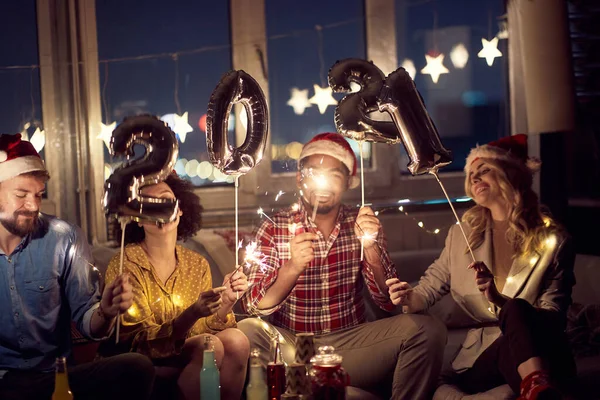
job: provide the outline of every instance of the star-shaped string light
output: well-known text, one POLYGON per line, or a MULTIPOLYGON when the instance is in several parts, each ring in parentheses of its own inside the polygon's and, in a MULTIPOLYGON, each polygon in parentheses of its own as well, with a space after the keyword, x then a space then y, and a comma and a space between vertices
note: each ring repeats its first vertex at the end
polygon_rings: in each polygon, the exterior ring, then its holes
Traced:
POLYGON ((293 107, 295 114, 302 115, 305 111, 305 109, 311 107, 311 103, 308 98, 308 89, 301 90, 294 86, 291 90, 291 97, 286 104, 293 107))
POLYGON ((192 132, 193 130, 192 126, 188 122, 188 113, 186 110, 181 116, 175 113, 171 114, 167 114, 161 117, 161 120, 166 123, 177 136, 182 143, 184 143, 186 139, 188 133, 192 132))
POLYGON ((489 41, 483 38, 481 39, 483 48, 478 54, 478 58, 485 58, 488 66, 492 66, 493 62, 494 62, 494 58, 502 56, 502 53, 497 49, 499 37, 495 37, 489 41))
POLYGON ((443 64, 444 58, 444 54, 441 53, 434 57, 427 54, 425 56, 427 64, 421 71, 422 74, 430 74, 433 82, 437 83, 441 74, 446 74, 450 72, 443 64))
POLYGON ((39 126, 33 134, 29 140, 30 142, 38 153, 41 152, 45 145, 45 132, 44 130, 40 130, 39 126))
POLYGON ((103 140, 108 150, 110 151, 110 142, 112 135, 113 130, 116 128, 117 123, 113 122, 112 124, 106 125, 100 122, 101 128, 99 135, 95 138, 103 140))
POLYGON ((315 84, 314 87, 315 95, 309 99, 309 102, 317 105, 319 110, 321 114, 325 113, 328 106, 331 105, 337 105, 338 103, 332 95, 332 89, 329 87, 322 88, 318 85, 315 84))

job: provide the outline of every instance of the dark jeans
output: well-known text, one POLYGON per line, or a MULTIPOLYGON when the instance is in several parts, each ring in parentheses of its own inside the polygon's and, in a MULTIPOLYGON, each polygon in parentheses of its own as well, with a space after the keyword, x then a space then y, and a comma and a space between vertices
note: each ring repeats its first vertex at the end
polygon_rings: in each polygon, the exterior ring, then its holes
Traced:
POLYGON ((502 335, 483 352, 475 362, 472 368, 456 376, 458 386, 467 393, 476 393, 483 392, 498 386, 508 383, 515 393, 520 393, 521 378, 517 371, 518 366, 532 357, 540 357, 549 371, 553 380, 565 390, 570 391, 576 376, 576 366, 564 332, 564 324, 558 313, 541 309, 537 309, 523 299, 512 299, 505 304, 499 316, 502 335))
MULTIPOLYGON (((80 400, 118 400, 149 399, 153 384, 155 371, 151 362, 147 357, 134 353, 128 353, 107 358, 97 361, 68 368, 69 385, 75 399, 80 400)), ((53 372, 39 372, 11 370, 0 380, 0 400, 46 400, 50 399, 54 389, 55 376, 53 372)))

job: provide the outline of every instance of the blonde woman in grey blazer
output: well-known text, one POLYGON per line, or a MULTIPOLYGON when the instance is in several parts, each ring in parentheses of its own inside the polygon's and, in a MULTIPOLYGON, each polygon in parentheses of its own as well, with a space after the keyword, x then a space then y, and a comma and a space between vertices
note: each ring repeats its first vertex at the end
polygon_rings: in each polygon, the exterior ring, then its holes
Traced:
POLYGON ((427 270, 415 288, 394 278, 386 281, 392 301, 410 313, 424 312, 443 296, 451 292, 454 299, 481 327, 470 330, 452 364, 456 373, 454 383, 467 393, 478 393, 506 383, 523 399, 559 399, 564 392, 570 391, 575 375, 575 365, 564 335, 567 309, 571 302, 571 291, 575 282, 573 273, 574 253, 570 239, 550 217, 541 212, 537 196, 532 190, 533 173, 539 168, 539 161, 527 158, 527 135, 516 135, 472 149, 466 163, 466 192, 477 204, 463 215, 463 225, 477 262, 473 262, 459 227, 454 225, 447 236, 445 247, 440 256, 427 270))

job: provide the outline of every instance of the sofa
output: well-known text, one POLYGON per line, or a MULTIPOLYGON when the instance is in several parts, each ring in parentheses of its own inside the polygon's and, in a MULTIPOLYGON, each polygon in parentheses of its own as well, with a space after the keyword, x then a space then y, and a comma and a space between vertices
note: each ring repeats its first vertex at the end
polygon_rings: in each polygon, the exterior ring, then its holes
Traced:
MULTIPOLYGON (((229 232, 203 230, 183 245, 205 256, 210 265, 214 284, 222 283, 224 275, 232 271, 235 261, 229 232)), ((456 304, 450 296, 446 296, 430 310, 430 314, 444 322, 448 329, 448 340, 444 355, 444 370, 448 370, 452 359, 457 352, 469 328, 474 323, 456 304)), ((594 285, 600 281, 600 257, 577 255, 575 269, 577 284, 574 289, 573 302, 579 305, 600 305, 600 293, 594 285)), ((415 283, 433 260, 438 256, 441 249, 429 249, 420 251, 405 251, 390 253, 403 280, 415 283)), ((577 358, 578 372, 582 399, 600 399, 600 354, 590 351, 577 358)), ((455 400, 462 399, 466 400, 517 399, 515 395, 507 384, 479 394, 467 395, 454 386, 443 384, 435 390, 434 400, 450 399, 455 400)), ((94 246, 93 253, 97 268, 103 273, 113 255, 119 250, 116 246, 94 246)), ((76 339, 75 352, 75 359, 81 361, 93 358, 95 346, 82 340, 78 344, 76 339)), ((356 388, 349 388, 347 399, 378 399, 373 395, 356 388)), ((367 301, 369 319, 383 318, 391 316, 374 306, 373 302, 367 301)), ((596 340, 600 340, 600 330, 597 330, 596 340)), ((598 349, 600 346, 591 346, 598 349)), ((245 318, 242 314, 239 318, 245 318)))
MULTIPOLYGON (((573 290, 573 305, 569 313, 569 322, 574 322, 578 317, 582 319, 585 306, 593 307, 594 312, 600 312, 600 292, 596 286, 600 281, 600 257, 577 254, 575 264, 576 285, 573 290)), ((442 369, 442 375, 451 369, 450 363, 459 350, 464 339, 473 322, 454 301, 448 294, 428 312, 444 322, 448 329, 448 339, 444 354, 444 363, 442 369)), ((587 339, 595 342, 590 344, 588 351, 575 352, 578 372, 579 398, 587 400, 600 399, 600 326, 596 326, 595 335, 590 327, 587 339)), ((391 253, 391 255, 403 280, 406 280, 415 284, 428 266, 439 254, 442 249, 432 249, 428 251, 391 253)), ((441 383, 433 396, 433 400, 473 400, 516 399, 517 396, 508 385, 499 386, 486 392, 472 395, 467 395, 454 386, 441 383)), ((591 322, 600 323, 600 313, 591 322)))

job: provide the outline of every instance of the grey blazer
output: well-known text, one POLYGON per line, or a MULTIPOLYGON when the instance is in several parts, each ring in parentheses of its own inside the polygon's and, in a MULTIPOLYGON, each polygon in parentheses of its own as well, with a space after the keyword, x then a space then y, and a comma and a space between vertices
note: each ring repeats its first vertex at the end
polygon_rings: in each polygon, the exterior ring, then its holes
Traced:
MULTIPOLYGON (((475 282, 475 272, 466 268, 472 261, 459 227, 455 225, 449 231, 444 248, 440 256, 426 271, 415 288, 426 300, 426 308, 430 307, 443 296, 450 292, 457 304, 482 327, 469 330, 459 352, 452 363, 453 370, 460 372, 470 368, 481 353, 502 334, 498 325, 499 308, 489 302, 478 289, 475 282)), ((570 304, 572 287, 575 283, 573 270, 575 254, 570 239, 566 236, 551 235, 546 241, 542 250, 534 256, 529 258, 521 257, 514 260, 502 293, 511 298, 522 298, 537 307, 559 312, 565 315, 570 304)), ((484 262, 492 271, 492 242, 491 229, 485 232, 485 240, 479 248, 473 250, 476 260, 484 262)), ((468 237, 470 227, 463 225, 468 237)))

